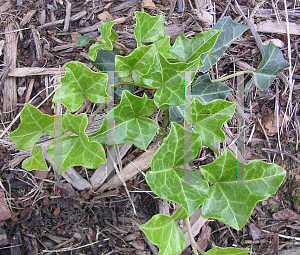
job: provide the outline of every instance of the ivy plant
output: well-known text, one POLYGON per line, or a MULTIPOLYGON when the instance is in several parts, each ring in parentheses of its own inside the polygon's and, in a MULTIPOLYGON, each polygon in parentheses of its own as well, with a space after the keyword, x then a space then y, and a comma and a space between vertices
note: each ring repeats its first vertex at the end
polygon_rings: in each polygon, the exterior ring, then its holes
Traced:
MULTIPOLYGON (((84 36, 77 38, 80 46, 84 46, 91 40, 97 41, 89 49, 89 56, 92 62, 100 71, 94 72, 82 63, 73 61, 65 65, 65 74, 61 81, 61 89, 55 94, 53 101, 62 103, 68 111, 61 116, 47 116, 30 104, 26 104, 21 114, 21 125, 9 135, 19 149, 32 149, 32 156, 24 161, 22 167, 28 170, 49 170, 43 155, 47 149, 54 161, 56 148, 60 146, 61 165, 55 169, 60 175, 70 167, 79 165, 93 169, 107 162, 104 146, 131 142, 137 147, 145 151, 155 136, 164 140, 151 159, 151 170, 146 173, 146 181, 154 193, 161 198, 178 204, 179 208, 170 216, 158 214, 140 227, 150 242, 159 246, 159 254, 170 255, 181 253, 185 245, 185 238, 176 221, 186 219, 187 227, 190 234, 189 218, 201 205, 202 217, 217 219, 237 230, 241 229, 247 222, 257 202, 266 199, 275 193, 285 178, 286 171, 277 165, 255 160, 246 164, 239 161, 230 150, 226 149, 213 163, 199 167, 199 171, 188 170, 183 167, 196 158, 202 146, 208 147, 225 140, 225 135, 222 130, 222 125, 234 115, 236 104, 225 100, 231 90, 222 81, 244 73, 253 74, 248 86, 253 84, 260 89, 268 88, 278 73, 288 66, 280 50, 271 42, 261 48, 262 62, 256 71, 248 70, 231 74, 219 79, 212 80, 207 70, 216 63, 230 44, 249 27, 233 22, 229 16, 219 20, 212 30, 200 33, 189 40, 183 34, 177 37, 174 44, 170 46, 170 37, 164 34, 164 17, 160 15, 154 17, 142 12, 135 12, 136 22, 134 33, 138 47, 124 57, 117 49, 126 49, 124 45, 117 42, 118 36, 113 29, 114 22, 101 22, 99 28, 101 35, 99 40, 84 36), (116 94, 121 95, 121 103, 107 113, 99 130, 87 136, 86 131, 89 124, 89 117, 85 114, 73 115, 82 105, 85 100, 99 105, 100 111, 113 95, 109 96, 108 91, 112 86, 120 89, 116 94), (45 150, 35 145, 44 132, 54 138, 45 150), (161 127, 150 117, 157 108, 164 111, 164 121, 161 127), (132 94, 134 86, 150 90, 154 94, 151 99, 145 94, 141 97, 132 94), (245 168, 245 176, 243 184, 238 184, 236 174, 238 165, 245 168), (60 135, 55 134, 54 122, 56 118, 62 118, 60 135), (117 74, 116 83, 110 82, 106 71, 113 71, 117 74), (194 81, 196 74, 203 73, 194 81), (185 125, 180 125, 181 120, 185 120, 185 125), (191 93, 187 94, 189 88, 191 93)), ((226 248, 215 247, 207 252, 203 251, 191 240, 194 253, 213 254, 247 254, 248 249, 226 248)))

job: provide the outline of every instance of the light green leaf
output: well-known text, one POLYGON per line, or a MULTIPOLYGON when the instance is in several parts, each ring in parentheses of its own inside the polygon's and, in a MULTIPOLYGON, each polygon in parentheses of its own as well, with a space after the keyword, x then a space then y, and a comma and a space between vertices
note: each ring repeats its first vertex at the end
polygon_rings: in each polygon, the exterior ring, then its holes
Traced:
POLYGON ((97 56, 97 51, 102 50, 106 50, 110 51, 113 50, 113 41, 116 41, 118 38, 118 36, 112 28, 113 25, 117 23, 116 22, 112 22, 102 21, 100 24, 101 37, 100 40, 101 44, 97 43, 90 46, 88 55, 91 60, 94 61, 96 60, 97 56))
POLYGON ((156 50, 154 45, 149 45, 151 46, 142 46, 136 49, 129 55, 125 57, 123 56, 116 56, 116 59, 115 59, 117 75, 120 77, 126 77, 132 73, 133 69, 137 74, 138 75, 142 75, 147 73, 149 69, 153 62, 154 55, 156 50))
MULTIPOLYGON (((78 110, 84 101, 83 96, 92 102, 102 104, 108 101, 109 96, 107 95, 106 88, 107 81, 108 79, 107 74, 103 73, 94 72, 82 63, 74 61, 66 64, 65 67, 65 76, 61 79, 62 93, 61 98, 61 102, 67 107, 70 112, 74 112, 78 110)), ((60 99, 58 94, 56 94, 53 100, 54 102, 60 99)))
POLYGON ((110 144, 110 140, 108 145, 119 144, 123 144, 128 142, 132 142, 136 146, 145 151, 147 147, 153 139, 155 135, 159 128, 157 124, 154 120, 139 116, 149 116, 154 113, 155 108, 153 102, 144 94, 142 98, 137 96, 132 95, 129 91, 123 90, 121 101, 119 105, 109 112, 103 121, 102 125, 99 130, 95 133, 89 136, 91 141, 96 141, 103 144, 107 144, 107 135, 112 132, 114 132, 114 143, 110 144), (115 119, 114 120, 115 125, 108 129, 107 124, 107 118, 115 119))
POLYGON ((96 61, 97 56, 97 52, 101 50, 104 50, 105 46, 104 44, 94 43, 96 44, 91 45, 89 48, 88 56, 91 60, 92 61, 96 61))
POLYGON ((21 150, 25 150, 33 147, 40 138, 43 132, 49 135, 54 137, 54 116, 50 116, 46 114, 42 114, 39 110, 30 104, 25 103, 24 108, 22 111, 20 116, 21 122, 18 128, 10 134, 10 138, 15 145, 21 150))
POLYGON ((170 36, 166 35, 162 38, 163 39, 158 40, 153 43, 156 47, 157 51, 161 53, 166 59, 170 58, 173 59, 177 57, 172 55, 170 51, 171 47, 170 42, 170 36))
POLYGON ((192 102, 192 120, 190 114, 186 115, 186 120, 194 125, 197 133, 201 135, 203 145, 208 146, 214 143, 220 142, 225 140, 225 135, 221 129, 223 124, 229 119, 232 118, 236 105, 234 102, 229 102, 221 99, 217 99, 207 104, 202 104, 198 99, 194 98, 192 102))
POLYGON ((214 184, 209 190, 209 198, 205 200, 202 206, 202 216, 205 218, 213 218, 221 221, 238 230, 242 228, 247 222, 255 206, 258 201, 266 200, 270 196, 275 193, 284 179, 286 174, 286 170, 275 164, 266 163, 262 161, 254 160, 245 165, 245 183, 236 183, 237 166, 242 166, 242 162, 238 161, 231 151, 226 149, 221 156, 209 165, 201 166, 200 169, 206 180, 214 184))
POLYGON ((38 146, 37 146, 33 148, 32 152, 32 156, 28 158, 23 161, 22 168, 23 168, 29 171, 34 170, 48 170, 48 167, 45 160, 43 156, 42 147, 38 146))
POLYGON ((227 248, 214 247, 214 248, 206 252, 205 255, 247 255, 249 250, 248 248, 246 249, 241 249, 229 247, 227 248))
MULTIPOLYGON (((208 73, 199 77, 196 82, 192 84, 192 93, 191 98, 197 98, 204 104, 210 103, 212 101, 216 99, 226 99, 231 90, 231 89, 224 84, 225 83, 211 81, 210 76, 208 73)), ((171 120, 172 121, 179 123, 180 122, 184 119, 183 113, 184 109, 184 106, 171 106, 170 108, 171 120)))
POLYGON ((140 228, 145 234, 148 240, 152 243, 159 246, 159 255, 168 255, 181 254, 181 253, 185 246, 185 238, 180 228, 174 221, 172 215, 171 217, 166 215, 160 214, 155 214, 147 223, 140 226, 140 228))
POLYGON ((178 59, 182 61, 192 61, 197 59, 203 54, 211 50, 215 43, 218 37, 218 36, 221 32, 221 30, 211 30, 200 33, 193 38, 191 39, 186 39, 186 37, 182 34, 177 37, 175 42, 170 51, 177 56, 178 59))
MULTIPOLYGON (((180 105, 184 104, 185 96, 185 85, 184 74, 185 70, 198 70, 200 64, 200 60, 196 60, 190 63, 178 62, 180 63, 169 63, 160 53, 156 53, 153 64, 147 74, 141 77, 141 82, 144 86, 148 86, 150 88, 155 87, 159 87, 154 96, 154 101, 157 107, 161 108, 170 105, 180 105)), ((192 73, 192 80, 195 74, 196 73, 192 73)))
POLYGON ((136 13, 135 11, 136 22, 136 26, 134 30, 134 34, 137 42, 138 47, 142 46, 142 42, 153 42, 158 40, 164 37, 164 25, 165 21, 163 16, 161 15, 157 15, 153 17, 146 13, 137 11, 136 13))
POLYGON ((168 137, 163 140, 163 143, 155 153, 152 158, 151 163, 151 171, 148 171, 146 175, 146 180, 152 191, 162 199, 169 200, 181 205, 186 211, 189 216, 192 215, 208 196, 208 183, 203 179, 201 175, 194 171, 180 168, 173 168, 176 166, 180 166, 193 160, 197 155, 201 147, 200 137, 199 134, 185 130, 183 127, 176 123, 171 123, 171 129, 168 137))
POLYGON ((229 17, 225 17, 217 22, 213 29, 221 29, 222 31, 217 40, 214 46, 208 53, 204 54, 201 58, 203 63, 203 67, 200 67, 200 71, 205 72, 214 64, 215 64, 225 51, 230 44, 246 30, 248 29, 248 26, 240 24, 233 22, 231 18, 229 17))
POLYGON ((71 115, 64 115, 63 119, 63 123, 67 129, 78 135, 79 136, 69 136, 57 139, 51 142, 48 147, 48 151, 54 161, 55 146, 61 146, 61 151, 62 161, 59 169, 55 169, 57 173, 61 174, 65 172, 69 167, 73 166, 77 166, 81 165, 87 168, 97 168, 101 164, 106 163, 106 157, 105 152, 101 144, 94 142, 89 141, 88 137, 85 132, 86 128, 88 124, 88 117, 84 114, 75 116, 71 115))
POLYGON ((91 39, 91 37, 89 36, 79 36, 81 37, 76 37, 77 43, 78 41, 78 46, 81 47, 83 47, 88 44, 91 39))
POLYGON ((264 90, 270 86, 278 74, 282 71, 287 67, 289 66, 289 63, 285 60, 281 51, 271 42, 267 45, 265 45, 261 47, 262 58, 262 62, 260 66, 254 73, 252 78, 249 82, 250 87, 253 82, 259 89, 264 90))

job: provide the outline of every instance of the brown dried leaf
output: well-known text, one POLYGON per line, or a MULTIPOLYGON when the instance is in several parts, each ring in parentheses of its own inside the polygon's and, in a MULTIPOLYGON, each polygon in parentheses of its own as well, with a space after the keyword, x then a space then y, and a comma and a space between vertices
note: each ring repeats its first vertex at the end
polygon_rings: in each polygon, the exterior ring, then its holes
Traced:
POLYGON ((56 216, 58 216, 60 212, 60 207, 58 207, 54 210, 53 214, 56 216))
POLYGON ((106 11, 104 11, 104 12, 98 15, 98 19, 104 21, 102 20, 107 20, 107 18, 110 22, 113 21, 113 17, 110 15, 112 14, 110 14, 106 11))
POLYGON ((129 243, 131 244, 131 245, 138 250, 143 250, 141 251, 145 250, 146 246, 146 243, 142 240, 137 240, 129 243))
POLYGON ((275 220, 300 220, 300 215, 296 213, 290 209, 286 209, 279 211, 276 213, 275 213, 272 215, 275 220))
POLYGON ((8 219, 12 216, 8 206, 7 203, 4 192, 1 188, 0 191, 0 221, 4 221, 8 219))
POLYGON ((211 230, 212 229, 208 226, 207 225, 203 225, 202 230, 201 228, 201 233, 198 238, 197 241, 198 246, 203 250, 207 250, 206 249, 210 240, 211 230))
POLYGON ((144 8, 151 9, 155 9, 156 7, 152 0, 143 0, 142 3, 142 7, 144 8))

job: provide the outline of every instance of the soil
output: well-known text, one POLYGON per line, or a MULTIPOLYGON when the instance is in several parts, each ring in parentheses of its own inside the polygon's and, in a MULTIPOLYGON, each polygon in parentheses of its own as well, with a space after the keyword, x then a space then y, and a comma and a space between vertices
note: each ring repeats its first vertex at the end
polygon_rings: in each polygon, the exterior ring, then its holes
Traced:
MULTIPOLYGON (((2 203, 4 209, 0 213, 0 254, 123 254, 151 255, 157 253, 139 229, 140 225, 145 223, 161 209, 160 199, 151 192, 142 174, 137 174, 126 183, 135 207, 135 213, 124 186, 117 187, 114 191, 80 190, 76 189, 63 178, 55 173, 51 166, 49 172, 34 171, 29 173, 20 166, 25 158, 9 140, 8 135, 19 126, 20 121, 17 115, 23 108, 24 103, 36 97, 31 103, 36 106, 43 102, 39 109, 45 114, 54 115, 51 93, 55 74, 15 77, 7 75, 13 67, 7 62, 6 57, 14 58, 12 52, 3 51, 0 55, 1 134, 11 123, 12 125, 0 141, 0 190, 4 192, 2 203), (9 78, 15 81, 15 89, 11 88, 16 100, 5 91, 5 83, 9 78), (12 101, 10 111, 5 104, 7 100, 12 101)), ((206 250, 214 246, 229 247, 250 248, 250 254, 279 254, 284 250, 297 246, 300 240, 299 137, 299 113, 300 85, 299 44, 300 40, 299 31, 290 35, 292 65, 294 86, 291 101, 289 101, 290 88, 278 76, 267 91, 261 91, 255 88, 251 88, 244 110, 249 121, 245 129, 247 143, 245 149, 246 160, 258 159, 278 164, 287 170, 287 177, 278 191, 267 200, 257 204, 247 224, 239 231, 234 230, 216 219, 207 221, 195 238, 202 249, 206 250), (282 123, 284 115, 288 121, 283 124, 282 132, 278 136, 274 118, 278 106, 282 123)), ((119 34, 119 42, 131 50, 137 46, 132 32, 135 26, 134 11, 143 11, 152 15, 161 14, 165 16, 167 26, 173 26, 171 41, 178 35, 177 28, 190 38, 202 31, 209 29, 211 25, 198 19, 196 10, 190 9, 208 3, 207 7, 216 21, 225 16, 229 16, 237 22, 244 23, 233 1, 206 0, 184 1, 182 13, 178 8, 182 0, 153 0, 155 8, 150 9, 139 0, 102 0, 84 1, 42 0, 36 1, 30 0, 6 1, 0 0, 0 49, 2 39, 6 48, 8 38, 6 28, 11 25, 17 40, 15 67, 63 68, 63 65, 71 61, 80 61, 93 68, 87 56, 88 49, 91 43, 82 48, 76 45, 76 36, 87 35, 97 38, 100 34, 95 27, 99 22, 98 15, 107 10, 113 20, 124 17, 123 22, 114 26, 115 31, 119 34), (69 26, 64 29, 65 21, 47 26, 48 23, 65 19, 67 3, 71 4, 71 17, 79 13, 86 13, 78 20, 71 20, 69 26), (41 57, 38 53, 35 36, 39 39, 41 57), (175 3, 175 9, 171 10, 172 3, 175 3)), ((226 50, 216 66, 210 69, 211 76, 217 78, 241 68, 238 61, 258 69, 261 60, 261 56, 254 37, 249 29, 226 50)), ((285 22, 284 1, 278 1, 272 6, 271 1, 239 0, 239 4, 245 13, 251 13, 255 7, 259 7, 250 20, 258 24, 268 19, 276 20, 276 13, 278 18, 285 22), (261 15, 265 9, 266 16, 261 15)), ((288 60, 288 38, 286 33, 280 34, 269 32, 259 32, 260 40, 278 39, 284 46, 280 49, 288 60)), ((217 157, 211 149, 203 148, 197 158, 191 165, 192 170, 211 162, 217 157)), ((287 1, 290 22, 299 25, 299 1, 287 1)), ((122 159, 123 167, 143 153, 133 146, 122 159)), ((87 180, 92 176, 94 169, 86 169, 80 166, 74 169, 87 180)), ((236 119, 232 118, 224 129, 235 134, 236 119)), ((235 101, 235 84, 230 80, 224 83, 233 89, 231 96, 235 101)), ((182 254, 192 254, 189 246, 182 254)), ((282 74, 289 78, 289 70, 285 69, 282 74)), ((136 89, 136 95, 142 95, 144 90, 136 89)), ((163 116, 158 113, 158 121, 163 122, 163 116)), ((146 91, 149 97, 153 96, 152 92, 146 91)), ((170 208, 174 208, 173 203, 167 203, 170 208)), ((221 149, 229 145, 223 142, 221 149)))

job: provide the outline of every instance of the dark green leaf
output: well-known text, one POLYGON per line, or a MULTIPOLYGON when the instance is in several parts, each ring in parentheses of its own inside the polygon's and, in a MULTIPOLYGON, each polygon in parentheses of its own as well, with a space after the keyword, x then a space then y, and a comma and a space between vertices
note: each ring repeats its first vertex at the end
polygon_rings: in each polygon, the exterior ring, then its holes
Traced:
POLYGON ((82 36, 80 37, 76 37, 78 44, 79 47, 83 47, 88 44, 91 39, 91 37, 87 36, 82 36))
POLYGON ((225 17, 217 22, 213 29, 221 29, 222 31, 217 40, 214 46, 208 53, 203 55, 201 58, 203 63, 203 67, 200 67, 200 71, 205 72, 214 64, 215 64, 225 51, 230 44, 246 30, 248 29, 248 26, 240 24, 233 22, 231 18, 229 17, 225 17))

